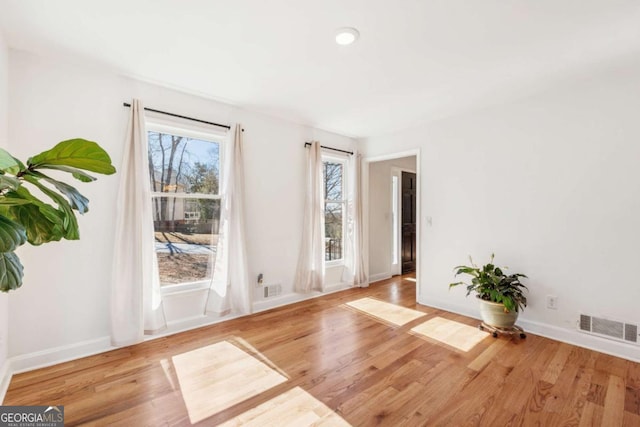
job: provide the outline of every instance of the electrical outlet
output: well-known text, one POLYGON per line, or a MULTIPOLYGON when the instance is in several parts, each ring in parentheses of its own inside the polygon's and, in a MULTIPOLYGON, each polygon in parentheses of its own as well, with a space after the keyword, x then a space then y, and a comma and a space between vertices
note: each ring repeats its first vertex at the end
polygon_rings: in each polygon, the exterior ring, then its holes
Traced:
POLYGON ((551 309, 556 310, 558 307, 558 296, 548 295, 546 297, 546 305, 547 309, 551 309))

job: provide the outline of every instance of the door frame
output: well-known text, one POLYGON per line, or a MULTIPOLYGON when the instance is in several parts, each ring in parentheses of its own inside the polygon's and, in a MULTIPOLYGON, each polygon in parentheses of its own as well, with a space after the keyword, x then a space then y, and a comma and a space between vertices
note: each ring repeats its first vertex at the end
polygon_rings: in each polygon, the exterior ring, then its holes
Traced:
POLYGON ((417 261, 416 266, 416 300, 420 299, 421 267, 422 252, 421 231, 422 226, 421 211, 421 196, 422 190, 421 179, 421 152, 420 148, 413 149, 384 155, 372 156, 364 156, 362 160, 363 206, 363 222, 364 236, 363 241, 364 251, 363 255, 366 273, 368 278, 370 273, 369 246, 370 227, 369 220, 370 207, 369 194, 369 168, 371 163, 382 161, 414 156, 416 157, 417 192, 416 197, 416 257, 417 261))

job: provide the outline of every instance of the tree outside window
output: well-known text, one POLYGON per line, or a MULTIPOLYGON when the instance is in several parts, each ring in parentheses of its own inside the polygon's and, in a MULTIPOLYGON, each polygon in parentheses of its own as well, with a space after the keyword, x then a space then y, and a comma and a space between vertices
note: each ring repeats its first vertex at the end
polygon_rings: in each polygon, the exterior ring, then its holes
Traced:
POLYGON ((221 200, 219 192, 220 166, 220 143, 181 135, 179 131, 171 132, 154 130, 151 126, 148 135, 148 156, 152 197, 154 232, 161 284, 166 285, 209 281, 212 276, 217 244, 221 200))
POLYGON ((343 241, 344 219, 346 203, 344 196, 344 163, 339 161, 329 160, 323 161, 324 177, 325 211, 325 261, 334 261, 343 259, 343 241))

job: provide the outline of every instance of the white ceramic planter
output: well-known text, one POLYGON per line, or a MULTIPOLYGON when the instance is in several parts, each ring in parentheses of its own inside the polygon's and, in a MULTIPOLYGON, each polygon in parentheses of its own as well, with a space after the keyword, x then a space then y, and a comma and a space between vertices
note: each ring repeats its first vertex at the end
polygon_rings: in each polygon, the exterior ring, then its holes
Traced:
POLYGON ((480 305, 480 312, 483 322, 487 325, 505 329, 512 328, 516 323, 518 316, 518 312, 516 311, 505 312, 503 304, 484 300, 479 297, 480 305))

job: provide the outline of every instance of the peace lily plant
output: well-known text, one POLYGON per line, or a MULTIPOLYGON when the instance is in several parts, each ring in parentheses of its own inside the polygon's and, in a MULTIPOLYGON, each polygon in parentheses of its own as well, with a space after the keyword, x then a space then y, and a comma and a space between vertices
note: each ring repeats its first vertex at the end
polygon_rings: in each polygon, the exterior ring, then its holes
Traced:
POLYGON ((108 154, 97 143, 82 139, 72 139, 61 142, 52 148, 28 159, 26 164, 17 159, 5 150, 0 149, 0 291, 5 292, 19 288, 22 284, 23 276, 23 267, 15 251, 19 247, 27 242, 33 245, 38 245, 63 239, 72 240, 79 240, 79 229, 75 212, 83 214, 88 211, 88 199, 72 186, 43 173, 43 170, 52 170, 71 174, 76 179, 82 182, 90 182, 97 179, 86 172, 110 175, 116 171, 108 154), (33 194, 25 184, 38 190, 37 196, 33 194))
POLYGON ((489 262, 481 266, 476 265, 469 256, 470 265, 461 265, 454 268, 455 275, 468 275, 471 283, 462 281, 449 284, 449 288, 465 285, 467 290, 467 296, 472 293, 476 293, 480 303, 480 315, 483 321, 479 329, 487 328, 493 331, 493 336, 497 338, 498 330, 502 333, 520 333, 521 339, 526 337, 522 329, 515 325, 519 314, 527 304, 527 299, 524 293, 527 288, 520 280, 528 277, 522 273, 506 274, 503 268, 496 266, 493 262, 495 254, 491 254, 489 262))
POLYGON ((499 267, 493 264, 494 254, 491 254, 489 262, 481 267, 477 266, 469 256, 470 265, 461 265, 454 268, 456 276, 463 274, 469 275, 471 279, 470 283, 462 281, 449 284, 449 288, 455 287, 461 285, 465 285, 467 290, 467 296, 475 292, 479 298, 483 300, 503 304, 505 312, 515 312, 522 311, 527 304, 527 300, 524 291, 528 288, 520 282, 520 278, 527 278, 525 274, 516 273, 508 275, 504 271, 505 267, 499 267))

